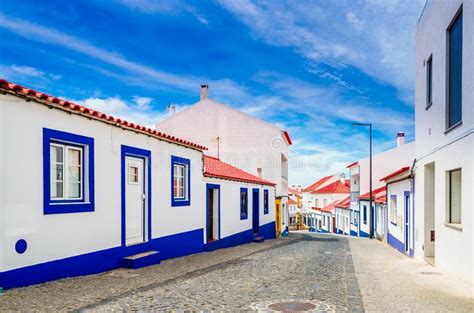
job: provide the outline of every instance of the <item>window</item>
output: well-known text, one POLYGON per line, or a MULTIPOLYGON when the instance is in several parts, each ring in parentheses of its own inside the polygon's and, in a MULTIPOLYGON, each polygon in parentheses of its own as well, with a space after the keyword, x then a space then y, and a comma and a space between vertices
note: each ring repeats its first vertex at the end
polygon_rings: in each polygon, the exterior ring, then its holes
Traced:
POLYGON ((269 195, 268 190, 264 190, 264 214, 268 214, 269 212, 269 195))
POLYGON ((246 188, 241 188, 240 191, 240 216, 241 220, 247 219, 248 217, 248 189, 246 188))
POLYGON ((426 77, 427 81, 426 92, 427 92, 426 97, 426 108, 430 107, 432 103, 432 56, 430 56, 427 62, 427 68, 426 77))
POLYGON ((365 204, 363 207, 363 220, 364 224, 367 224, 367 207, 365 204))
POLYGON ((78 135, 45 128, 43 130, 43 152, 44 214, 72 213, 77 212, 87 212, 94 211, 94 142, 93 138, 78 135))
POLYGON ((319 199, 316 199, 315 202, 315 207, 318 208, 319 206, 319 199))
POLYGON ((449 189, 448 202, 448 206, 447 223, 456 224, 461 224, 461 202, 462 196, 461 198, 462 180, 462 173, 461 169, 457 169, 448 172, 448 183, 449 189))
POLYGON ((397 222, 397 199, 396 195, 391 195, 390 200, 390 219, 391 223, 395 224, 396 226, 397 222))
POLYGON ((138 184, 138 178, 139 176, 138 171, 139 171, 138 167, 131 165, 129 167, 129 184, 138 184))
POLYGON ((173 156, 171 157, 172 189, 172 206, 190 206, 190 160, 181 157, 173 156))
POLYGON ((463 24, 462 7, 450 25, 447 32, 448 40, 447 58, 448 62, 447 76, 448 82, 447 81, 448 88, 447 93, 448 97, 447 110, 447 128, 449 129, 461 123, 462 119, 462 67, 463 29, 462 22, 463 24))

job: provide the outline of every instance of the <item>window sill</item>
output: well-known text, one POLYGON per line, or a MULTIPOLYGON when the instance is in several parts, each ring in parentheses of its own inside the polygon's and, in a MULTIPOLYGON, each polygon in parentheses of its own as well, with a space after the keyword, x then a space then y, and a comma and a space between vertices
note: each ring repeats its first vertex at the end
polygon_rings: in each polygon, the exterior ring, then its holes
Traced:
POLYGON ((462 125, 462 121, 459 122, 450 127, 446 129, 444 133, 445 135, 452 131, 453 130, 461 126, 462 125))
POLYGON ((190 200, 184 200, 172 199, 172 203, 171 206, 173 207, 190 206, 190 200))
POLYGON ((444 223, 445 226, 447 227, 461 231, 462 231, 462 224, 445 223, 444 223))
POLYGON ((88 202, 53 202, 45 204, 44 209, 44 215, 55 214, 78 213, 87 212, 94 212, 94 203, 88 202))

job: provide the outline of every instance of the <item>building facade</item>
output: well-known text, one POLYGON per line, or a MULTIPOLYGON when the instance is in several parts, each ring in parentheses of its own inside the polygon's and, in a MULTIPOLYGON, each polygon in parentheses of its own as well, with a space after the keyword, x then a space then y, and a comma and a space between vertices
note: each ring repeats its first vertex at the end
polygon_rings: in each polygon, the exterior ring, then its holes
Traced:
POLYGON ((415 190, 415 257, 425 259, 440 269, 472 283, 474 279, 474 178, 474 68, 473 64, 474 50, 474 1, 455 1, 429 0, 417 24, 416 33, 416 75, 415 98, 416 139, 415 190))
POLYGON ((204 84, 201 88, 201 97, 199 102, 180 112, 173 114, 168 118, 158 123, 156 128, 174 136, 182 137, 206 146, 208 150, 204 154, 215 157, 264 179, 276 183, 276 206, 277 234, 281 233, 287 229, 289 220, 288 203, 288 149, 292 143, 288 133, 280 128, 231 107, 208 98, 208 86, 204 84))
POLYGON ((1 80, 0 85, 0 237, 0 288, 9 288, 27 285, 65 277, 92 274, 120 267, 135 268, 157 263, 161 260, 267 238, 275 238, 275 184, 245 172, 218 160, 210 160, 202 154, 205 147, 26 88, 1 80))

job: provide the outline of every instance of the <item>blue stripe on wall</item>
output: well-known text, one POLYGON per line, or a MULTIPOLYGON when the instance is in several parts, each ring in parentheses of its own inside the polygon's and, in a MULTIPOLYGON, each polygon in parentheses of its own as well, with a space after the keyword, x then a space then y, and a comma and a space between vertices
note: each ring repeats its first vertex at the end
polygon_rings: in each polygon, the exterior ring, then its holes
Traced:
POLYGON ((405 254, 405 248, 404 244, 392 235, 389 233, 388 232, 387 240, 388 244, 401 252, 405 254))
POLYGON ((350 235, 352 236, 356 236, 357 238, 358 235, 356 231, 350 230, 350 235))
POLYGON ((370 237, 369 234, 365 233, 364 231, 360 230, 359 232, 359 236, 362 237, 369 238, 370 237))

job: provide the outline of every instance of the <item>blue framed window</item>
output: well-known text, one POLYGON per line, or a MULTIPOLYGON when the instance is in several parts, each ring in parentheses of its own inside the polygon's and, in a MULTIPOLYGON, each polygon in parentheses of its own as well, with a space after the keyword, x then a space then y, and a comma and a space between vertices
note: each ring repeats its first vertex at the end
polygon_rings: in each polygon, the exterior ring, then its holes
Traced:
POLYGON ((240 219, 243 220, 248 218, 248 189, 246 188, 240 188, 240 219))
POLYGON ((367 224, 367 207, 365 204, 363 207, 363 223, 366 224, 367 224))
POLYGON ((94 139, 92 138, 79 135, 46 128, 43 128, 43 188, 44 214, 76 213, 79 212, 90 212, 94 211, 94 139))
POLYGON ((463 54, 462 55, 463 43, 463 16, 462 7, 461 7, 448 29, 448 74, 448 93, 447 124, 447 128, 449 129, 458 125, 462 122, 462 70, 463 64, 462 60, 463 54))
POLYGON ((264 214, 268 214, 269 212, 269 194, 268 190, 264 190, 264 214))
POLYGON ((189 206, 191 197, 191 182, 190 171, 191 163, 189 159, 184 158, 176 156, 171 156, 171 206, 189 206))

